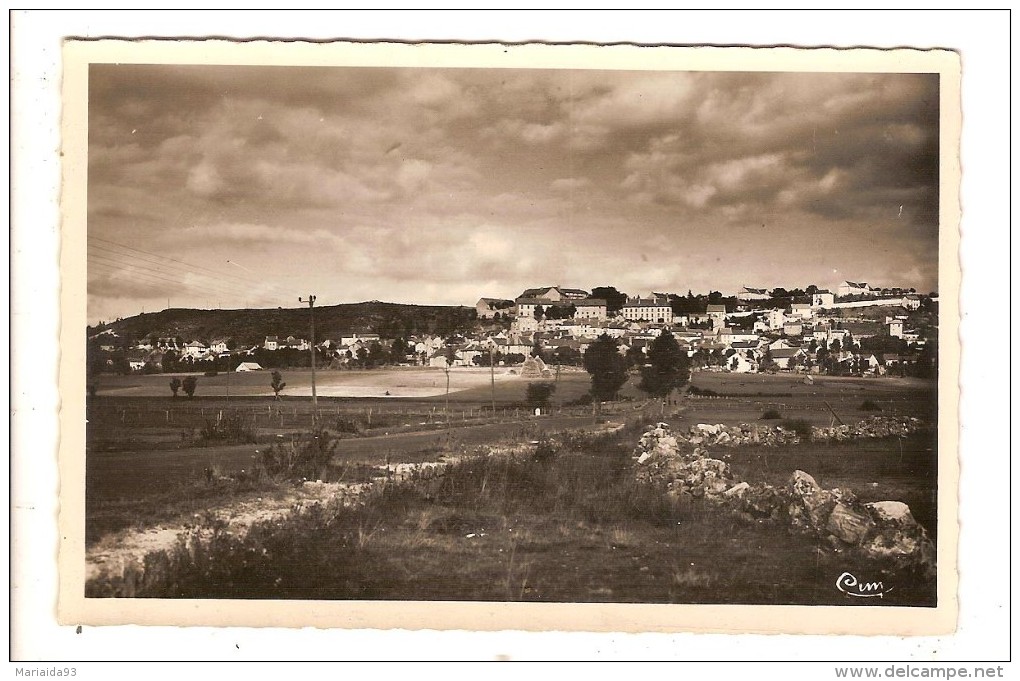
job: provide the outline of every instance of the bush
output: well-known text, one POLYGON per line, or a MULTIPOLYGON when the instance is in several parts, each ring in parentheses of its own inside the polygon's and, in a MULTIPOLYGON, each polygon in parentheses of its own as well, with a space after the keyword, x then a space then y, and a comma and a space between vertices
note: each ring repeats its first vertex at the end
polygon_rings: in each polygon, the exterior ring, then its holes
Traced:
POLYGON ((876 404, 873 400, 869 399, 863 401, 859 408, 860 411, 882 411, 882 408, 876 404))
POLYGON ((341 415, 336 417, 334 424, 334 430, 339 433, 354 434, 356 435, 361 433, 363 426, 362 422, 358 418, 341 415))
POLYGON ((201 439, 237 443, 256 443, 256 428, 239 414, 228 414, 222 418, 217 420, 207 420, 200 432, 201 439))
POLYGON ((688 394, 696 396, 718 396, 717 392, 711 389, 704 388, 700 388, 692 385, 688 389, 688 394))
POLYGON ((536 382, 527 384, 526 395, 527 403, 530 408, 543 407, 547 406, 550 398, 555 391, 555 384, 547 382, 536 382))
POLYGON ((780 412, 774 409, 767 409, 759 418, 759 420, 778 420, 783 418, 780 412))
POLYGON ((812 429, 810 423, 803 419, 784 419, 780 424, 783 429, 794 432, 800 436, 807 437, 811 435, 812 429))
POLYGON ((193 397, 197 386, 197 379, 193 376, 187 376, 182 383, 182 387, 189 399, 193 397))
POLYGON ((573 406, 590 406, 593 401, 593 397, 590 392, 586 392, 578 397, 577 399, 570 403, 573 406))
POLYGON ((256 474, 262 477, 281 478, 289 480, 312 479, 320 478, 324 469, 328 466, 336 452, 337 442, 326 430, 321 428, 311 432, 308 440, 275 444, 267 450, 257 451, 255 465, 256 474))

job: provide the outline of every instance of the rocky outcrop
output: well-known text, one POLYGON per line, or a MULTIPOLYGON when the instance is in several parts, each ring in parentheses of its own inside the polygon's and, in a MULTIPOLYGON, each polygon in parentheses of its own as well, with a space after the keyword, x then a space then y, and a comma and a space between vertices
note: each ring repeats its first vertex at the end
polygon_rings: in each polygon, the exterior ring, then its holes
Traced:
POLYGON ((780 446, 797 443, 808 439, 812 441, 834 440, 839 441, 861 438, 903 436, 923 429, 926 424, 917 418, 889 416, 872 416, 853 425, 842 425, 830 427, 811 427, 809 434, 803 427, 795 428, 781 424, 745 423, 734 426, 722 424, 697 424, 690 427, 686 433, 676 433, 672 436, 693 445, 710 446, 716 445, 731 446, 754 444, 766 446, 780 446))
MULTIPOLYGON (((823 489, 809 473, 795 470, 785 487, 736 480, 727 462, 710 457, 707 450, 699 446, 691 446, 692 438, 677 437, 666 423, 659 423, 645 430, 634 453, 636 478, 640 481, 656 486, 675 502, 690 503, 699 499, 752 520, 767 519, 789 523, 792 528, 816 538, 825 546, 834 551, 856 551, 869 558, 893 562, 898 567, 918 569, 933 577, 936 564, 935 547, 924 528, 916 522, 906 504, 896 501, 861 503, 851 489, 823 489)), ((724 427, 702 424, 691 429, 699 437, 718 437, 728 432, 724 427)))

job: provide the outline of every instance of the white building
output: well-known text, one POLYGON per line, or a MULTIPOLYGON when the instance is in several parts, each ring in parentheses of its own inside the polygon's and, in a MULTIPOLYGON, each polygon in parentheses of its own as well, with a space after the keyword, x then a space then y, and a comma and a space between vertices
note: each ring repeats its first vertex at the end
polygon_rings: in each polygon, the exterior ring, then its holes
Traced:
POLYGON ((639 298, 628 298, 621 311, 622 316, 626 319, 632 321, 647 321, 655 323, 671 324, 673 320, 673 313, 668 298, 661 297, 639 298))

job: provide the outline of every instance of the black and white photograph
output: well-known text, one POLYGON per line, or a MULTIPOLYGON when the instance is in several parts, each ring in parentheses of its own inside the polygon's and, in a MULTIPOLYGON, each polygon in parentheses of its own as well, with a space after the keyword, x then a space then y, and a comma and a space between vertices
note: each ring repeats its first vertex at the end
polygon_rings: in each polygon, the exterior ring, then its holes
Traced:
POLYGON ((783 50, 720 49, 708 55, 679 48, 565 46, 347 45, 336 57, 323 46, 281 46, 260 61, 255 46, 227 45, 199 60, 194 50, 153 60, 143 44, 105 44, 115 57, 81 48, 78 144, 83 160, 67 190, 81 199, 80 226, 63 262, 80 265, 80 326, 64 332, 79 340, 81 441, 62 450, 62 463, 80 475, 60 523, 74 535, 61 546, 79 609, 233 601, 383 604, 387 602, 728 606, 802 606, 803 620, 774 616, 765 630, 791 633, 841 616, 862 622, 886 609, 933 627, 951 627, 956 607, 957 164, 959 65, 951 52, 783 50))

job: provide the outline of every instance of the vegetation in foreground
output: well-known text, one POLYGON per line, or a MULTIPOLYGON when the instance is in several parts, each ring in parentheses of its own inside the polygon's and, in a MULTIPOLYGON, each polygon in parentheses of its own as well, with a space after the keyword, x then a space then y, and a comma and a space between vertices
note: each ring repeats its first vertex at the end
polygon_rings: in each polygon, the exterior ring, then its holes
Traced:
MULTIPOLYGON (((87 595, 200 598, 384 599, 819 604, 849 604, 833 586, 840 573, 873 574, 880 567, 827 551, 779 524, 746 520, 700 503, 678 506, 634 480, 630 457, 638 427, 632 427, 615 436, 566 435, 521 455, 471 458, 451 466, 442 477, 425 477, 379 487, 360 506, 320 505, 286 519, 256 525, 242 538, 212 526, 206 538, 183 541, 173 552, 149 555, 143 574, 87 585, 87 595)), ((931 476, 912 476, 920 455, 896 459, 896 441, 871 441, 828 446, 804 445, 766 453, 736 449, 730 455, 749 477, 780 477, 812 457, 846 484, 863 489, 878 471, 892 476, 908 497, 930 494, 931 476), (842 465, 856 455, 855 466, 842 465)), ((904 578, 880 605, 933 605, 934 585, 904 578)))

